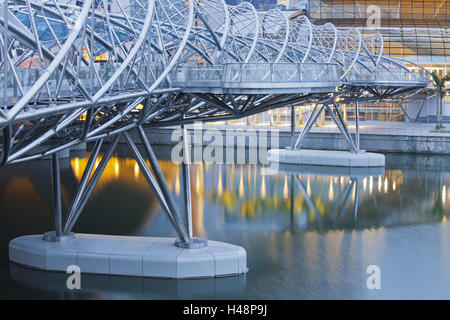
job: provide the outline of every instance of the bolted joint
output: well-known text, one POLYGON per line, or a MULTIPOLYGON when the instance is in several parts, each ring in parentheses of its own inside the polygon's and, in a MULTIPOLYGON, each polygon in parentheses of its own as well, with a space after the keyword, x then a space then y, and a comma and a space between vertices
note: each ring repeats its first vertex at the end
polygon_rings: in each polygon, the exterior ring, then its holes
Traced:
POLYGON ((175 246, 179 247, 177 248, 188 249, 199 249, 204 248, 208 246, 208 243, 206 239, 200 238, 193 238, 186 241, 184 241, 180 239, 177 239, 175 242, 175 246))
POLYGON ((74 233, 72 232, 64 233, 60 235, 57 235, 55 231, 52 231, 45 233, 43 237, 43 240, 49 242, 63 242, 74 239, 75 237, 74 233))

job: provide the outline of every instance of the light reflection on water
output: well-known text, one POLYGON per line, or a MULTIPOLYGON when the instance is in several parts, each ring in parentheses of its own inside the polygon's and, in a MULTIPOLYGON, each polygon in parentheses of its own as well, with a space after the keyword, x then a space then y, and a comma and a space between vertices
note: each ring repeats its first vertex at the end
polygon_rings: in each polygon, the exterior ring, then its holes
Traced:
MULTIPOLYGON (((52 221, 48 161, 39 161, 7 168, 0 173, 1 265, 1 297, 42 297, 43 292, 52 297, 73 298, 331 298, 404 298, 424 297, 450 298, 450 271, 447 267, 450 261, 448 216, 450 212, 450 163, 447 157, 410 156, 388 156, 384 175, 362 177, 357 180, 344 176, 271 173, 261 165, 253 164, 224 165, 200 163, 191 165, 193 224, 195 235, 244 246, 247 250, 249 270, 248 276, 201 282, 95 276, 87 277, 85 290, 74 294, 64 289, 64 276, 29 270, 8 264, 7 245, 9 240, 19 235, 42 233, 51 229, 52 221), (366 269, 369 264, 379 264, 383 273, 383 289, 377 292, 366 290, 366 269), (37 281, 24 283, 23 279, 45 279, 37 281)), ((157 203, 137 165, 127 152, 121 150, 109 163, 75 229, 79 232, 107 234, 158 236, 175 236, 174 231, 157 203)), ((69 205, 87 161, 88 153, 62 162, 63 203, 65 207, 69 205)), ((183 206, 181 168, 167 159, 171 149, 157 148, 161 166, 178 206, 183 206)))

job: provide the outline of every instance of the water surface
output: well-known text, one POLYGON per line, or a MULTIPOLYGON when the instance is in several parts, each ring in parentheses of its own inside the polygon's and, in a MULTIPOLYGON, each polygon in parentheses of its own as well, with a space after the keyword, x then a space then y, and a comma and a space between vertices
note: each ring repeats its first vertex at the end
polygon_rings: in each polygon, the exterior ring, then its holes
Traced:
MULTIPOLYGON (((306 299, 450 298, 450 226, 447 222, 450 212, 450 157, 441 156, 388 155, 384 174, 354 179, 340 175, 289 174, 272 172, 260 164, 237 164, 233 165, 197 163, 191 166, 191 180, 193 199, 193 224, 195 236, 241 245, 247 249, 249 274, 237 277, 196 280, 170 280, 82 275, 82 290, 74 292, 65 288, 66 274, 45 272, 27 269, 8 262, 8 242, 15 237, 28 234, 39 234, 52 229, 50 162, 45 160, 7 167, 0 172, 0 298, 56 298, 75 299, 157 298, 306 299), (381 269, 382 290, 367 290, 368 265, 378 265, 381 269)), ((75 228, 75 232, 145 236, 175 236, 173 229, 158 204, 139 169, 127 150, 120 148, 118 153, 112 158, 75 228)), ((63 205, 67 209, 75 192, 89 153, 71 155, 71 160, 62 160, 62 189, 63 205)), ((170 161, 170 148, 155 148, 172 193, 180 207, 183 203, 182 194, 181 168, 170 161)))

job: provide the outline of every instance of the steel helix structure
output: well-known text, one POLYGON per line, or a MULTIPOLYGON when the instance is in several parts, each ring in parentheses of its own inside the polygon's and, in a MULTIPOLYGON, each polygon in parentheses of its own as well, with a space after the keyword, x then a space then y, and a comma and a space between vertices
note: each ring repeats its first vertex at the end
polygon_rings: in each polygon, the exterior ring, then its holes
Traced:
POLYGON ((1 166, 46 157, 84 142, 96 142, 128 132, 138 127, 179 125, 200 121, 235 119, 277 108, 305 103, 323 103, 339 97, 344 101, 377 101, 400 96, 407 97, 428 85, 428 72, 411 72, 404 62, 383 56, 383 38, 379 33, 363 34, 355 28, 338 28, 331 24, 313 25, 306 16, 288 17, 278 9, 260 13, 248 1, 232 7, 223 0, 96 0, 74 1, 40 0, 5 0, 0 3, 1 50, 0 65, 1 86, 0 93, 1 166))

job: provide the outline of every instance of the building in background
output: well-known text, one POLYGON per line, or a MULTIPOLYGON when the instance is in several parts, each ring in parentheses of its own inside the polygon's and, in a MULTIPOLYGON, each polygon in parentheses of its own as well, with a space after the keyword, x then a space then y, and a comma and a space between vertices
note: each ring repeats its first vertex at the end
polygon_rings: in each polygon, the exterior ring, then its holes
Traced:
POLYGON ((377 28, 384 36, 385 40, 384 50, 386 55, 401 58, 421 65, 441 76, 450 73, 450 8, 448 0, 400 0, 394 1, 390 0, 384 1, 372 0, 342 0, 338 1, 320 0, 309 0, 309 17, 314 22, 320 24, 331 22, 337 26, 351 26, 360 28, 364 33, 367 28, 367 21, 371 13, 370 7, 378 10, 380 18, 377 28))
MULTIPOLYGON (((335 0, 309 0, 307 14, 314 23, 319 24, 329 22, 342 27, 350 26, 359 28, 361 32, 369 32, 373 30, 372 25, 368 23, 370 17, 376 14, 378 20, 375 29, 384 35, 384 55, 403 59, 411 62, 410 67, 414 69, 413 63, 418 64, 441 77, 450 73, 450 6, 448 0, 335 0)), ((426 99, 418 120, 422 122, 434 122, 436 118, 437 106, 436 96, 426 99)), ((423 102, 408 103, 405 107, 410 117, 415 119, 423 102)), ((450 94, 446 93, 444 109, 444 120, 450 123, 450 94)), ((398 104, 384 104, 386 108, 398 110, 398 104)), ((406 116, 401 119, 405 121, 410 120, 406 116)))
MULTIPOLYGON (((339 27, 358 27, 362 33, 378 31, 384 36, 384 54, 391 57, 400 58, 411 62, 410 69, 418 68, 413 64, 417 64, 442 77, 450 72, 450 6, 448 0, 253 0, 249 1, 259 10, 284 9, 290 16, 293 11, 303 11, 313 23, 320 25, 329 22, 339 27), (373 23, 375 18, 377 19, 375 25, 373 23)), ((402 106, 397 103, 383 103, 376 105, 361 106, 367 112, 362 112, 363 120, 400 121, 410 121, 416 119, 421 122, 436 122, 437 103, 436 97, 431 96, 423 101, 412 102, 402 106), (420 117, 416 116, 421 108, 420 117)), ((450 92, 446 92, 444 108, 444 122, 450 122, 450 92)), ((225 0, 230 4, 237 4, 244 1, 240 0, 225 0)), ((351 117, 351 105, 348 111, 351 117)))

